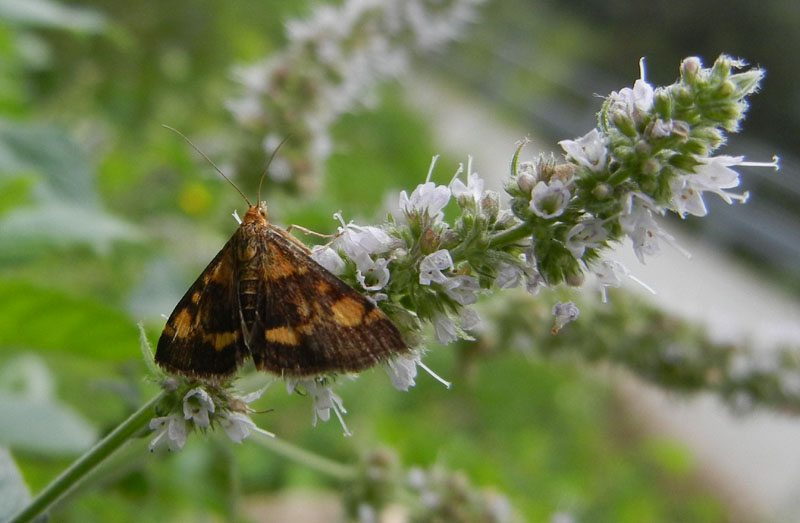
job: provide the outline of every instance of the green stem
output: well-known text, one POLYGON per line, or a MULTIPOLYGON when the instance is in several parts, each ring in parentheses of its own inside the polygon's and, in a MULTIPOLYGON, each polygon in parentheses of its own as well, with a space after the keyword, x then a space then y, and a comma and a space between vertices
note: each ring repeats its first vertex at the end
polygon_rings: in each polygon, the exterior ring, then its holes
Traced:
POLYGON ((348 481, 354 479, 357 473, 355 468, 318 455, 296 446, 283 440, 260 433, 253 433, 252 437, 263 446, 284 457, 342 481, 348 481))
POLYGON ((29 522, 48 509, 65 494, 74 487, 96 467, 129 440, 131 436, 146 426, 149 421, 153 416, 153 406, 162 399, 164 391, 144 405, 76 461, 66 470, 41 491, 25 508, 14 516, 8 523, 18 523, 29 522))
POLYGON ((498 248, 515 242, 531 235, 533 231, 533 226, 529 223, 523 222, 510 229, 497 234, 490 238, 489 244, 489 248, 498 248))

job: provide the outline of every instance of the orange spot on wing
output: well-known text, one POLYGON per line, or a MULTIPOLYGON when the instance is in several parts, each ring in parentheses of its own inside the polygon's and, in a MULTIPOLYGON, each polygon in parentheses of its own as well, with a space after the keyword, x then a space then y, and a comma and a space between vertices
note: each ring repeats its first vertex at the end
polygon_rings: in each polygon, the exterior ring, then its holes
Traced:
POLYGON ((334 322, 342 326, 349 327, 358 325, 362 322, 365 310, 364 305, 355 299, 348 297, 344 297, 334 303, 331 308, 334 322))
POLYGON ((174 316, 172 323, 174 327, 176 337, 181 338, 186 337, 189 333, 193 324, 193 320, 192 316, 186 308, 184 308, 174 316))
POLYGON ((205 342, 211 343, 217 351, 222 350, 234 343, 239 339, 240 333, 237 331, 231 331, 229 332, 206 334, 203 338, 205 342))
POLYGON ((295 346, 299 345, 300 339, 294 329, 284 326, 265 330, 265 337, 268 342, 274 343, 278 343, 286 345, 295 346))
POLYGON ((367 314, 364 319, 364 323, 368 325, 377 321, 384 319, 388 319, 383 312, 379 308, 375 308, 367 314))

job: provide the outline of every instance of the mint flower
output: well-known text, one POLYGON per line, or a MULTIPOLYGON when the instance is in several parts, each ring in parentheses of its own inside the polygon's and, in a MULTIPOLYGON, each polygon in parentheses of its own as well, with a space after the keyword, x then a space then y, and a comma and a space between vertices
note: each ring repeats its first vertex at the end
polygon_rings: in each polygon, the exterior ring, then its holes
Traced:
POLYGON ((442 271, 454 269, 453 261, 449 251, 445 249, 441 249, 423 258, 420 264, 419 284, 428 285, 432 283, 446 284, 449 279, 444 275, 442 271))
POLYGON ((210 425, 209 414, 215 413, 215 406, 213 400, 205 390, 198 386, 187 393, 183 399, 183 407, 184 419, 189 421, 199 428, 208 428, 210 425))
POLYGON ((427 182, 418 186, 409 197, 405 191, 401 191, 399 206, 408 216, 421 215, 426 215, 434 219, 434 223, 439 221, 444 217, 442 210, 448 203, 451 195, 450 189, 446 186, 437 185, 433 182, 427 182))
POLYGON ((466 185, 459 179, 460 169, 454 177, 449 186, 452 196, 461 202, 462 200, 469 201, 476 203, 480 202, 484 194, 484 187, 485 183, 478 173, 471 172, 471 157, 468 163, 468 182, 466 185))
POLYGON ((340 276, 344 273, 346 266, 344 261, 335 250, 329 247, 319 247, 312 251, 311 258, 335 275, 340 276))
POLYGON ((187 423, 181 415, 177 413, 173 413, 168 416, 157 417, 152 419, 149 424, 149 428, 156 431, 156 433, 150 442, 148 448, 152 453, 156 447, 164 445, 171 451, 178 451, 182 449, 185 444, 187 435, 187 423))
POLYGON ((567 154, 567 158, 588 169, 595 172, 601 172, 606 168, 608 139, 597 130, 599 129, 594 129, 577 140, 564 140, 557 142, 567 154))
POLYGON ((409 388, 415 386, 415 379, 417 375, 417 366, 421 361, 421 357, 419 353, 411 350, 408 354, 404 354, 392 359, 386 361, 385 367, 390 377, 392 385, 398 390, 407 392, 409 388))
POLYGON ((388 282, 390 278, 390 273, 387 266, 390 260, 380 258, 376 260, 363 263, 357 270, 356 277, 358 281, 365 290, 372 291, 376 291, 382 289, 388 282))
MULTIPOLYGON (((243 413, 237 412, 223 411, 220 416, 218 421, 228 437, 234 442, 239 444, 250 435, 251 429, 265 434, 265 432, 257 427, 250 417, 243 413)), ((273 436, 270 432, 266 434, 273 436)))
POLYGON ((634 252, 641 263, 645 263, 645 255, 656 255, 660 250, 658 239, 662 238, 669 242, 674 242, 674 238, 663 230, 654 219, 653 211, 663 213, 651 198, 641 193, 631 193, 625 201, 625 213, 620 217, 619 221, 623 231, 629 236, 633 243, 634 252))
POLYGON ((572 302, 563 303, 559 301, 555 304, 553 309, 554 321, 554 325, 551 333, 556 334, 568 323, 575 320, 579 317, 580 312, 576 305, 572 302))
POLYGON ((464 275, 458 275, 446 280, 445 284, 446 292, 453 300, 462 305, 469 305, 477 302, 477 293, 481 290, 479 282, 475 277, 464 275))
POLYGON ((675 178, 672 183, 673 195, 672 204, 676 212, 683 217, 688 213, 697 216, 704 216, 708 213, 702 196, 704 192, 711 192, 718 195, 730 205, 734 200, 745 202, 749 196, 747 192, 740 194, 733 193, 723 190, 739 186, 739 173, 733 170, 731 166, 740 166, 777 167, 777 158, 771 162, 745 162, 742 156, 736 157, 721 155, 716 157, 704 158, 699 158, 700 165, 695 168, 695 172, 681 175, 675 178))
POLYGON ((333 392, 330 385, 325 378, 290 378, 285 378, 287 391, 290 394, 297 390, 298 386, 302 387, 313 399, 313 418, 312 423, 315 427, 319 419, 326 423, 330 418, 330 411, 333 410, 340 423, 346 437, 351 435, 341 415, 346 414, 341 398, 337 394, 333 392))
POLYGON ((433 315, 432 322, 434 326, 436 339, 440 344, 445 345, 459 340, 458 329, 455 324, 445 313, 438 312, 433 315))
POLYGON ((546 219, 551 219, 560 216, 565 210, 570 201, 571 193, 562 180, 558 179, 553 179, 549 184, 542 181, 538 182, 532 191, 530 205, 530 210, 539 217, 546 219))

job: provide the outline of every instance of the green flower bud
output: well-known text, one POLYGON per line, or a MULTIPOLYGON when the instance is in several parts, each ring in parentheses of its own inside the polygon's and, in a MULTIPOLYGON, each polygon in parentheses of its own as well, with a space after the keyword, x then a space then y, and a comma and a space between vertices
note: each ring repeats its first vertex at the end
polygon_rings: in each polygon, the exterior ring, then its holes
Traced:
POLYGON ((609 184, 603 183, 599 183, 592 189, 591 193, 595 198, 599 200, 603 200, 609 197, 613 192, 613 188, 609 184))

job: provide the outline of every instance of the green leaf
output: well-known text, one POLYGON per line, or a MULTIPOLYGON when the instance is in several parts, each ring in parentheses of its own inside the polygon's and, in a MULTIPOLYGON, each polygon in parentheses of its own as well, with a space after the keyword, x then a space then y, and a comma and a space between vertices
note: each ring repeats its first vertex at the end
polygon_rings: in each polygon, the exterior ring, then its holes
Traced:
POLYGON ((138 241, 143 237, 138 228, 112 216, 99 209, 69 203, 52 203, 40 206, 18 208, 9 212, 0 219, 0 242, 4 247, 0 255, 0 260, 6 259, 30 258, 44 249, 61 248, 73 245, 85 245, 100 253, 107 253, 114 241, 138 241))
POLYGON ((0 447, 0 520, 5 521, 25 506, 31 498, 30 492, 21 475, 11 455, 7 449, 0 447))
POLYGON ((17 177, 21 172, 30 171, 39 174, 42 179, 42 186, 38 196, 47 201, 69 201, 83 205, 97 206, 99 200, 95 186, 93 169, 85 154, 66 132, 54 126, 0 120, 0 176, 6 176, 10 173, 17 177))
POLYGON ((31 25, 83 32, 101 32, 106 25, 104 18, 97 12, 84 8, 78 8, 47 0, 0 0, 0 18, 31 25))
POLYGON ((93 426, 69 406, 60 404, 53 400, 45 400, 23 396, 11 395, 0 392, 0 410, 3 414, 3 422, 0 426, 0 444, 17 449, 49 455, 77 454, 86 450, 96 441, 97 433, 93 426))
POLYGON ((59 292, 25 283, 0 279, 0 345, 13 346, 24 346, 45 350, 54 350, 119 361, 139 357, 136 326, 126 315, 112 308, 84 298, 72 297, 59 292))

